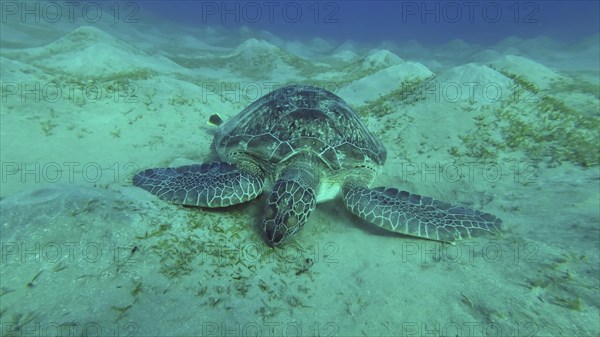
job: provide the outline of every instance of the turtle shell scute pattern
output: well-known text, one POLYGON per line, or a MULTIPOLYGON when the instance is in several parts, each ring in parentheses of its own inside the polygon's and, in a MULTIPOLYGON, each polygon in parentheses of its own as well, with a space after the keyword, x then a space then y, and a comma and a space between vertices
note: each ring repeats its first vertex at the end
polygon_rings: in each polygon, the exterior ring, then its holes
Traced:
POLYGON ((381 167, 385 162, 387 153, 383 145, 364 125, 353 110, 341 98, 326 90, 316 87, 295 85, 284 87, 274 91, 260 98, 220 127, 214 139, 214 145, 221 158, 226 158, 231 154, 242 153, 275 165, 286 161, 300 153, 307 153, 319 158, 332 170, 348 169, 357 166, 366 166, 381 167))

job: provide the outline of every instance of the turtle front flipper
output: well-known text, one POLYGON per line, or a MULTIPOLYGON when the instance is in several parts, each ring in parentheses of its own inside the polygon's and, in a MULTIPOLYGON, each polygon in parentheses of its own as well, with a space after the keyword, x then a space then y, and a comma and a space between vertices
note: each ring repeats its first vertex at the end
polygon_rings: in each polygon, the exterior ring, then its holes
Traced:
POLYGON ((155 168, 142 171, 133 176, 133 184, 150 192, 165 201, 176 204, 214 208, 219 207, 224 207, 245 202, 256 198, 261 194, 263 185, 263 178, 240 170, 231 164, 219 162, 189 165, 172 168, 155 168))
POLYGON ((373 189, 347 184, 343 189, 343 196, 346 207, 353 213, 361 218, 386 230, 413 236, 446 242, 450 242, 460 239, 479 236, 500 230, 501 220, 494 215, 462 207, 452 205, 448 203, 430 198, 391 188, 378 187, 373 189))

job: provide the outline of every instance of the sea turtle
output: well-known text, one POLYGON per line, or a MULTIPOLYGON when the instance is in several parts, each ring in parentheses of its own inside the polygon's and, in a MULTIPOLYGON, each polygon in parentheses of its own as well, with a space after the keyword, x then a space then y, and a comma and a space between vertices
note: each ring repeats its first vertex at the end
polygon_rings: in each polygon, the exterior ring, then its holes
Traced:
POLYGON ((382 142, 369 131, 348 104, 332 92, 312 86, 292 85, 275 90, 260 98, 217 129, 212 145, 221 161, 170 168, 153 168, 136 173, 132 183, 171 203, 212 208, 225 207, 255 199, 264 191, 269 192, 262 216, 262 224, 268 245, 274 246, 286 241, 303 227, 317 203, 341 196, 346 207, 355 215, 386 230, 423 238, 447 242, 495 231, 500 228, 501 220, 493 215, 392 188, 368 188, 386 161, 387 152, 382 142))

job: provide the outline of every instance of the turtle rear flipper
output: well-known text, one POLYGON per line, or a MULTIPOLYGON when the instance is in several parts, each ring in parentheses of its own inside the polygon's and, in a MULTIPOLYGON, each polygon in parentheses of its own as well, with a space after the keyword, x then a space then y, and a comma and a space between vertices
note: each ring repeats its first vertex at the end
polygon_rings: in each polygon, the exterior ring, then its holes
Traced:
POLYGON ((353 213, 361 218, 386 230, 413 236, 446 242, 450 242, 460 239, 474 237, 499 230, 501 223, 500 219, 491 214, 449 204, 445 202, 395 189, 380 187, 372 189, 360 186, 346 185, 343 190, 343 196, 346 207, 353 213))
POLYGON ((207 122, 209 125, 217 127, 221 125, 224 121, 223 120, 220 116, 219 114, 214 114, 210 116, 208 121, 207 122))
POLYGON ((240 170, 231 164, 220 162, 211 163, 189 165, 173 168, 155 168, 142 171, 133 176, 133 184, 150 192, 163 200, 176 204, 214 208, 230 206, 252 200, 262 193, 263 178, 240 170))

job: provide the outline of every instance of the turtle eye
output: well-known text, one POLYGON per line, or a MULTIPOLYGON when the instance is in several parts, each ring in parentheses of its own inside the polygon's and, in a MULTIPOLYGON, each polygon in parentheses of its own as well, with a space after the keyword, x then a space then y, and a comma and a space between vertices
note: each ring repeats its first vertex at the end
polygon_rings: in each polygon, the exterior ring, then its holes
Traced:
MULTIPOLYGON (((287 229, 286 233, 292 234, 299 230, 299 220, 293 215, 289 215, 289 213, 286 217, 286 220, 284 220, 284 225, 287 229)), ((290 213, 292 212, 287 212, 290 213)))

